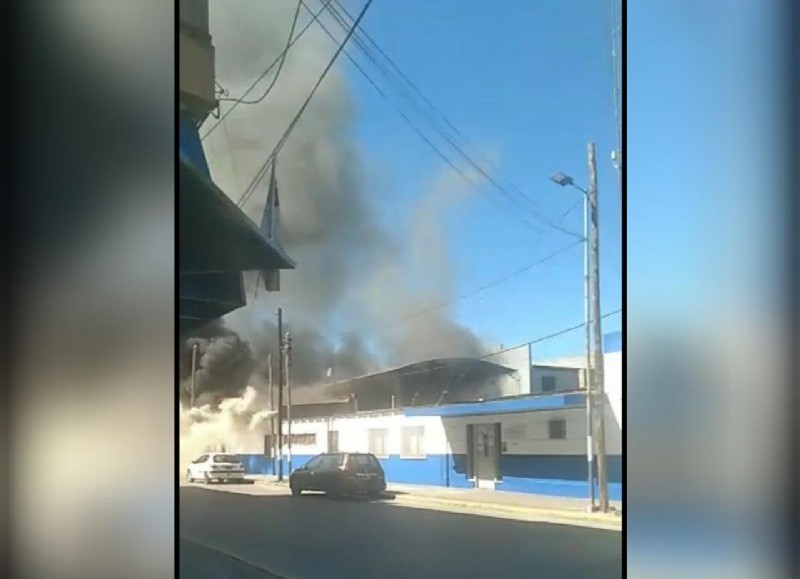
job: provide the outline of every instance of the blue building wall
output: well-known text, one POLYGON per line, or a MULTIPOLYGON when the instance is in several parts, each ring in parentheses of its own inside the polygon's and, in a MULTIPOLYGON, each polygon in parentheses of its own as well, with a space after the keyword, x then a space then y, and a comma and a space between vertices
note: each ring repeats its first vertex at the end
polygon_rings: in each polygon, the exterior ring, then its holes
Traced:
MULTIPOLYGON (((504 454, 501 458, 501 478, 496 485, 497 490, 566 497, 589 498, 585 456, 576 455, 514 455, 504 454)), ((458 488, 472 488, 473 484, 467 478, 466 455, 461 454, 449 455, 430 455, 421 459, 402 458, 395 456, 380 459, 389 483, 402 484, 412 484, 458 488)), ((241 453, 240 457, 248 474, 267 475, 277 475, 277 462, 262 455, 241 453)), ((609 499, 622 501, 622 456, 608 456, 609 476, 609 499)), ((291 468, 298 468, 310 460, 313 455, 294 455, 291 468)), ((284 457, 284 474, 289 472, 288 460, 284 457)))

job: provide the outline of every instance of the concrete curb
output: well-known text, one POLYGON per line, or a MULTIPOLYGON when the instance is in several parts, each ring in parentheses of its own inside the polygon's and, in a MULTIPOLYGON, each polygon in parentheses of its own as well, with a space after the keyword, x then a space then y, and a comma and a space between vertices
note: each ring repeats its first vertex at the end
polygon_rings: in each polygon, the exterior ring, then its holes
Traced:
MULTIPOLYGON (((429 508, 435 510, 457 512, 463 513, 492 515, 534 522, 543 522, 555 524, 563 524, 607 530, 622 531, 622 517, 616 515, 596 514, 547 508, 542 508, 460 500, 456 498, 429 497, 406 491, 394 492, 390 489, 388 493, 393 495, 393 504, 415 508, 429 508)), ((263 479, 255 479, 254 483, 279 488, 288 488, 288 482, 279 482, 275 480, 263 479)))
POLYGON ((427 497, 416 495, 396 495, 393 502, 397 505, 420 508, 429 508, 437 510, 447 510, 464 513, 493 515, 533 522, 543 522, 555 524, 562 524, 617 531, 622 531, 622 522, 620 517, 605 515, 594 515, 583 513, 543 508, 522 507, 492 503, 481 503, 473 501, 461 501, 454 499, 427 497))

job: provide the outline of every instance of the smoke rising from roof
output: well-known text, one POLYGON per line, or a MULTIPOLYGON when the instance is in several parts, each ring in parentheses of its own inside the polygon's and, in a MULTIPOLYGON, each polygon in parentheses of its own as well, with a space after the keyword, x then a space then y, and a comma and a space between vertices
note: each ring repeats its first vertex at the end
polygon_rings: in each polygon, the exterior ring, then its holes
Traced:
MULTIPOLYGON (((257 294, 251 278, 248 289, 250 305, 228 316, 224 323, 213 324, 185 344, 181 365, 182 380, 189 380, 192 345, 198 346, 197 403, 242 393, 248 384, 260 389, 267 381, 267 354, 277 355, 276 307, 282 307, 293 338, 292 382, 299 385, 325 382, 328 368, 332 368, 332 379, 341 379, 434 357, 481 355, 484 345, 471 331, 455 322, 444 308, 397 322, 413 313, 435 307, 453 298, 455 285, 443 227, 446 214, 465 202, 470 192, 464 181, 448 172, 431 181, 404 232, 387 232, 376 209, 393 206, 392 189, 375 185, 353 133, 357 122, 357 110, 343 73, 344 58, 329 73, 276 161, 279 181, 282 243, 297 264, 297 270, 281 273, 281 292, 257 294), (356 334, 338 335, 356 329, 356 334)), ((236 202, 273 148, 337 48, 314 23, 289 52, 279 80, 263 103, 239 106, 204 143, 215 180, 236 202)), ((219 82, 234 96, 240 95, 284 48, 296 4, 292 1, 239 0, 211 5, 211 22, 219 82)), ((265 180, 243 210, 259 223, 268 185, 265 180)), ((269 74, 248 98, 258 97, 272 79, 269 74)), ((296 32, 301 30, 309 15, 302 10, 296 32)))

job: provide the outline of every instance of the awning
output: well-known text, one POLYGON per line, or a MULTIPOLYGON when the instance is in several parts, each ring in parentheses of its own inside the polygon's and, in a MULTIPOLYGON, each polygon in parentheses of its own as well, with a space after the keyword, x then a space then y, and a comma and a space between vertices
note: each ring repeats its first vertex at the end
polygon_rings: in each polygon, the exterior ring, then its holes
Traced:
POLYGON ((181 115, 179 153, 179 256, 180 336, 184 335, 246 304, 242 274, 247 271, 259 271, 263 275, 283 269, 293 269, 295 265, 274 237, 274 232, 269 236, 265 235, 252 220, 243 213, 231 199, 213 183, 198 131, 192 120, 185 115, 181 115))
POLYGON ((295 264, 278 244, 267 239, 252 220, 245 215, 219 188, 201 174, 185 156, 181 153, 179 180, 180 193, 179 214, 180 273, 238 272, 277 269, 293 269, 295 264))

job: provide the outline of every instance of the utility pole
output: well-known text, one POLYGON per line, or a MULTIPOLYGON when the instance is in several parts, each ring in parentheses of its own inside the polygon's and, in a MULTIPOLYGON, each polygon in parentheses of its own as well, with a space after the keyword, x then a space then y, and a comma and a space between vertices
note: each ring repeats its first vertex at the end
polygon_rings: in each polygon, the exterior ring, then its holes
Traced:
POLYGON ((601 512, 608 512, 609 508, 605 432, 605 413, 604 368, 602 338, 599 262, 599 243, 598 202, 595 151, 595 144, 590 142, 588 146, 588 161, 590 177, 588 196, 590 211, 590 242, 591 264, 590 273, 591 283, 594 344, 593 385, 594 394, 596 405, 596 429, 595 436, 597 447, 597 470, 600 495, 599 505, 601 512))
POLYGON ((278 379, 278 410, 277 419, 278 473, 278 481, 283 481, 283 353, 282 342, 283 336, 282 313, 282 308, 278 308, 277 313, 278 344, 279 348, 278 379))
POLYGON ((269 399, 270 409, 273 413, 270 419, 271 452, 272 456, 273 473, 275 469, 276 444, 275 440, 276 430, 274 409, 275 411, 275 402, 273 378, 271 353, 267 353, 267 363, 268 385, 269 399))
POLYGON ((589 511, 593 512, 595 508, 595 498, 593 456, 594 452, 593 443, 593 416, 592 407, 593 403, 592 388, 591 339, 590 279, 589 222, 589 197, 587 191, 583 191, 583 214, 584 225, 583 229, 584 239, 584 269, 583 273, 584 291, 584 319, 585 341, 585 360, 584 383, 586 402, 586 434, 587 470, 587 478, 589 489, 589 496, 590 500, 589 511))
POLYGON ((291 364, 291 337, 289 332, 286 332, 283 345, 284 349, 285 378, 287 397, 287 428, 288 444, 287 448, 288 452, 288 470, 290 474, 292 470, 292 421, 291 412, 292 408, 291 389, 289 374, 289 368, 291 364))
POLYGON ((195 403, 196 373, 197 357, 197 353, 198 345, 194 343, 192 347, 191 369, 190 404, 190 408, 193 408, 195 403))

